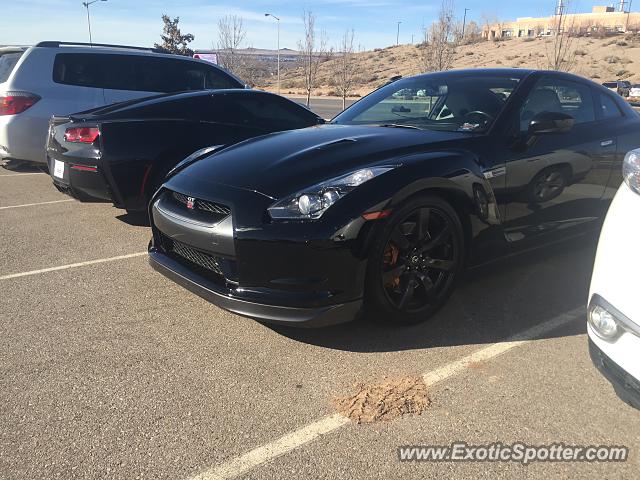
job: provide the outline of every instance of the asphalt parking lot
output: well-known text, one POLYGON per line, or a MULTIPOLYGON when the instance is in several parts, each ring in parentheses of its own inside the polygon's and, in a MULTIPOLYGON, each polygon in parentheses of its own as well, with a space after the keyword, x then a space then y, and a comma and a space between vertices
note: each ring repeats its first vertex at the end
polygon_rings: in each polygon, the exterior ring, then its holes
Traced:
POLYGON ((218 309, 154 272, 144 258, 150 232, 107 204, 78 204, 55 191, 46 173, 0 168, 0 419, 0 479, 103 478, 164 478, 169 479, 272 478, 636 478, 640 461, 640 413, 617 399, 611 387, 593 368, 588 357, 584 310, 596 242, 591 236, 507 259, 469 272, 447 307, 429 324, 397 330, 369 324, 366 319, 324 330, 293 330, 266 326, 218 309), (402 445, 447 445, 455 440, 475 444, 521 441, 530 444, 627 445, 631 456, 626 463, 541 463, 525 466, 513 463, 399 463, 396 448, 402 445), (352 392, 354 384, 407 375, 424 375, 432 405, 421 415, 358 426, 335 414, 331 399, 352 392))

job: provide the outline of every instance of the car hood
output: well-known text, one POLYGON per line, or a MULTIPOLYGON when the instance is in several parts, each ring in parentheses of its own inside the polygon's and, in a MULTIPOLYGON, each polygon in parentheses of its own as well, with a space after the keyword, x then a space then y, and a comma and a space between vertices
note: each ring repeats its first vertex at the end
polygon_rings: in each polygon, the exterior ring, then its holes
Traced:
POLYGON ((246 141, 213 154, 187 167, 176 175, 180 177, 180 184, 185 184, 185 176, 213 184, 217 183, 254 191, 278 199, 315 184, 367 166, 389 163, 401 163, 403 156, 440 147, 444 143, 469 138, 472 134, 461 132, 446 132, 373 126, 324 125, 302 129, 271 134, 246 141))

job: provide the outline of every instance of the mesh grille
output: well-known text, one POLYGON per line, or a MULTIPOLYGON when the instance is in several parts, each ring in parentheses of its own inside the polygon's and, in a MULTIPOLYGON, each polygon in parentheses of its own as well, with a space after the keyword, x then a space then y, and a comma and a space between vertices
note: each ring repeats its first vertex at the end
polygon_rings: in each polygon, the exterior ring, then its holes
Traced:
MULTIPOLYGON (((231 212, 230 208, 224 205, 199 199, 194 199, 194 207, 205 212, 209 212, 221 217, 227 217, 231 212)), ((176 192, 172 192, 173 197, 181 204, 186 206, 188 202, 189 197, 183 194, 176 192)))
POLYGON ((222 271, 218 263, 218 258, 208 254, 177 241, 172 240, 170 250, 175 254, 185 259, 190 262, 199 266, 218 275, 223 276, 222 271))

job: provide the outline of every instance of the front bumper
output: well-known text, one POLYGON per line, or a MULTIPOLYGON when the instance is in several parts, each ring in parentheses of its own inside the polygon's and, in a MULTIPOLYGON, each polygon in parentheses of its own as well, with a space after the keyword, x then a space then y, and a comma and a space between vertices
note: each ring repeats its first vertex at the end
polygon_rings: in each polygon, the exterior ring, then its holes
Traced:
POLYGON ((231 294, 229 289, 218 284, 196 273, 154 247, 150 244, 149 251, 149 262, 154 269, 185 288, 214 304, 224 309, 234 313, 268 323, 305 327, 317 327, 328 326, 346 322, 354 318, 362 306, 361 300, 341 304, 311 308, 288 307, 255 303, 235 297, 231 294))
POLYGON ((620 398, 635 408, 640 409, 640 382, 622 368, 610 358, 589 338, 589 351, 592 361, 596 367, 601 373, 613 386, 615 391, 620 398))
POLYGON ((150 207, 150 219, 153 235, 149 250, 151 263, 160 272, 211 302, 233 312, 267 322, 306 326, 324 326, 353 320, 362 305, 367 258, 363 253, 362 238, 371 228, 363 220, 347 221, 347 227, 337 230, 330 225, 325 225, 326 230, 318 231, 319 223, 304 224, 265 222, 263 215, 272 200, 257 193, 224 185, 212 184, 207 188, 211 193, 199 192, 192 197, 166 186, 156 193, 150 207))

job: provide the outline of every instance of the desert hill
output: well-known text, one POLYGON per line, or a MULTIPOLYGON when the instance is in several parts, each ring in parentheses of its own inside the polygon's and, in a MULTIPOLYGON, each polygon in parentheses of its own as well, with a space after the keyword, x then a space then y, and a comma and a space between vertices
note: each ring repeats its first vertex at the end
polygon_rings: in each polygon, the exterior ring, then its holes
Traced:
MULTIPOLYGON (((640 35, 627 34, 604 38, 577 37, 571 39, 570 51, 575 61, 571 71, 600 83, 611 80, 622 79, 640 83, 640 35)), ((512 39, 504 41, 484 41, 457 47, 452 68, 506 67, 549 69, 548 54, 552 54, 554 38, 548 38, 512 39)), ((356 54, 360 73, 360 80, 353 93, 357 96, 363 95, 373 90, 395 75, 409 76, 423 72, 422 52, 417 45, 400 45, 356 54)), ((282 92, 286 94, 303 94, 302 70, 297 67, 282 71, 282 92)), ((318 87, 312 94, 317 95, 335 95, 335 88, 332 84, 332 63, 336 61, 329 59, 320 66, 318 87)), ((260 87, 274 91, 277 85, 274 79, 260 87)))

